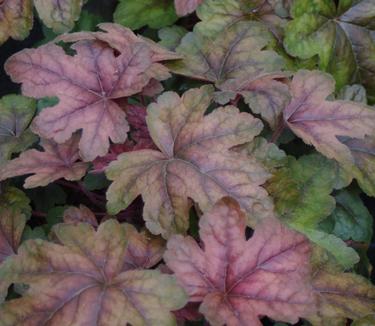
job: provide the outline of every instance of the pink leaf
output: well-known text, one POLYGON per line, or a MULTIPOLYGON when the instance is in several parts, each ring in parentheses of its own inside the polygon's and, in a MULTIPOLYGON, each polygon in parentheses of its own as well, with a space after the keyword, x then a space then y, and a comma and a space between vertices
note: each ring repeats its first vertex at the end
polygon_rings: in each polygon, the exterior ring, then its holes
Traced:
POLYGON ((28 174, 35 174, 25 179, 24 188, 32 188, 40 186, 45 186, 52 182, 61 178, 72 181, 81 179, 84 175, 89 165, 78 161, 79 157, 78 148, 79 136, 75 134, 72 138, 63 144, 58 144, 52 141, 45 140, 41 143, 45 151, 43 152, 33 149, 27 151, 23 153, 17 158, 10 161, 0 168, 0 181, 13 177, 28 174))
POLYGON ((212 210, 204 215, 200 221, 200 236, 203 242, 201 248, 193 238, 175 235, 168 241, 166 253, 164 257, 167 264, 174 272, 178 280, 190 296, 190 302, 202 302, 200 310, 212 325, 261 325, 259 317, 265 315, 276 320, 280 320, 293 323, 297 322, 300 316, 304 316, 314 309, 314 299, 312 289, 309 282, 310 270, 309 262, 310 256, 310 246, 306 238, 282 225, 279 221, 273 218, 266 219, 258 225, 252 238, 248 242, 245 238, 246 219, 238 204, 230 198, 224 198, 215 205, 212 210))
POLYGON ((200 4, 203 3, 203 0, 175 0, 175 4, 176 12, 178 16, 185 16, 195 11, 200 4))

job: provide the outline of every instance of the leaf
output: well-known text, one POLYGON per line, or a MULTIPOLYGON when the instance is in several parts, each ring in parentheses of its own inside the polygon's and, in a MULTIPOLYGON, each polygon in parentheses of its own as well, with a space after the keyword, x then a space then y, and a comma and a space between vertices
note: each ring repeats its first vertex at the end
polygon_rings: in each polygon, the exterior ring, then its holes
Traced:
POLYGON ((165 244, 164 240, 159 237, 154 236, 145 231, 137 232, 135 228, 129 225, 128 227, 129 237, 129 242, 127 248, 126 254, 124 260, 123 270, 140 269, 144 269, 151 268, 160 262, 163 256, 165 249, 165 244))
POLYGON ((164 258, 169 268, 173 270, 179 282, 185 289, 190 296, 190 301, 201 302, 200 310, 211 325, 262 325, 258 318, 265 315, 273 319, 294 323, 301 317, 314 310, 314 300, 309 282, 310 269, 309 264, 310 246, 305 237, 283 226, 275 218, 266 219, 258 225, 252 238, 248 242, 245 238, 246 219, 238 204, 231 199, 225 198, 217 203, 210 212, 203 215, 200 220, 200 236, 203 243, 201 248, 193 238, 175 235, 168 241, 167 248, 164 258))
POLYGON ((79 137, 76 135, 63 144, 57 144, 53 141, 45 140, 41 143, 45 151, 43 152, 33 149, 27 151, 23 153, 17 158, 10 161, 0 168, 0 180, 4 180, 10 178, 27 174, 34 174, 25 180, 24 188, 31 188, 45 186, 52 182, 61 178, 68 180, 78 180, 82 178, 86 172, 88 165, 85 163, 77 161, 79 159, 78 148, 79 137))
POLYGON ((160 150, 142 150, 122 154, 106 170, 107 178, 113 181, 107 192, 107 208, 111 214, 115 214, 125 208, 141 194, 145 203, 143 214, 148 229, 155 234, 162 234, 166 239, 171 234, 185 232, 188 227, 188 220, 190 204, 189 198, 196 202, 202 211, 210 209, 217 200, 226 195, 234 197, 252 218, 250 222, 254 223, 263 217, 272 214, 272 205, 265 190, 259 186, 266 181, 268 175, 256 160, 228 149, 250 141, 262 130, 262 123, 247 113, 240 113, 235 107, 229 106, 216 109, 213 113, 203 116, 211 101, 212 88, 208 85, 198 89, 191 89, 181 97, 171 91, 159 96, 157 103, 151 104, 148 108, 147 125, 154 142, 160 150))
POLYGON ((334 101, 327 101, 326 99, 334 90, 334 80, 328 75, 322 72, 314 71, 300 70, 295 75, 291 84, 291 89, 292 99, 290 103, 283 112, 285 121, 288 127, 307 144, 312 144, 320 152, 329 158, 333 158, 345 165, 352 167, 354 160, 349 148, 339 141, 338 136, 344 136, 362 139, 367 135, 374 135, 375 111, 363 104, 355 102, 338 100, 334 101))
POLYGON ((336 79, 338 89, 355 80, 360 81, 367 89, 371 97, 375 96, 374 68, 375 64, 375 40, 371 33, 374 28, 375 8, 373 0, 345 1, 341 0, 337 9, 334 1, 317 0, 313 3, 308 0, 295 0, 290 11, 294 19, 286 26, 284 45, 289 54, 306 60, 318 54, 320 69, 330 72, 336 79))
POLYGON ((33 25, 33 9, 31 0, 2 0, 0 6, 0 45, 6 41, 9 37, 17 40, 21 40, 25 39, 28 35, 33 25))
POLYGON ((317 154, 302 156, 298 161, 290 157, 287 165, 275 172, 273 176, 268 182, 266 188, 274 200, 277 213, 293 228, 306 235, 310 240, 327 249, 343 266, 352 267, 358 260, 358 256, 352 248, 347 247, 343 241, 333 235, 328 234, 318 230, 318 224, 331 214, 335 206, 335 199, 330 195, 333 190, 336 180, 336 167, 333 161, 331 161, 317 154))
POLYGON ((344 240, 353 240, 359 242, 371 243, 372 229, 373 220, 371 215, 364 204, 362 202, 357 191, 342 190, 335 195, 336 203, 336 208, 326 222, 330 222, 333 224, 330 232, 344 240))
POLYGON ((29 240, 20 248, 19 253, 8 267, 9 275, 15 283, 26 283, 29 287, 22 298, 6 302, 0 309, 1 318, 0 325, 4 326, 25 323, 39 325, 47 323, 52 326, 73 324, 82 325, 127 325, 175 325, 175 319, 170 311, 181 308, 186 302, 186 296, 183 291, 176 283, 173 276, 162 274, 155 270, 134 270, 122 271, 128 239, 126 227, 113 220, 109 220, 100 225, 96 233, 90 224, 68 225, 55 225, 54 232, 61 244, 38 240, 29 240))
POLYGON ((176 8, 176 12, 178 16, 185 16, 195 11, 200 4, 203 3, 204 0, 174 0, 175 8, 176 8))
POLYGON ((64 223, 69 224, 73 224, 86 223, 90 224, 94 227, 98 227, 98 223, 96 218, 93 212, 87 207, 83 205, 80 205, 79 208, 75 207, 70 207, 64 211, 63 217, 64 223))
POLYGON ((348 148, 354 160, 354 166, 348 166, 347 169, 357 180, 361 188, 365 192, 370 196, 375 196, 375 135, 370 135, 372 136, 367 136, 363 139, 358 139, 347 137, 339 137, 340 142, 348 148))
POLYGON ((71 30, 74 26, 75 22, 79 19, 84 0, 70 0, 56 1, 58 2, 47 0, 34 0, 34 4, 39 16, 45 25, 50 28, 56 33, 63 33, 71 30))
POLYGON ((242 22, 256 21, 260 22, 272 32, 276 37, 280 39, 283 33, 283 29, 286 22, 280 16, 278 11, 284 6, 283 0, 270 1, 256 0, 205 0, 202 5, 198 8, 197 13, 198 17, 203 21, 197 24, 197 29, 203 34, 207 36, 213 36, 235 24, 242 22))
POLYGON ((175 12, 172 0, 120 0, 114 14, 114 22, 121 24, 135 30, 147 25, 151 28, 158 29, 173 24, 178 18, 175 13, 175 12))
POLYGON ((181 40, 186 34, 188 32, 184 27, 176 25, 174 25, 170 27, 165 27, 163 28, 158 31, 158 36, 161 41, 157 44, 159 44, 166 48, 170 50, 175 50, 180 43, 181 40))
POLYGON ((363 86, 358 84, 353 84, 355 85, 347 85, 342 88, 339 93, 337 99, 346 100, 367 104, 367 99, 366 90, 363 86))
POLYGON ((280 149, 273 143, 269 143, 265 138, 261 137, 257 137, 249 143, 239 147, 238 150, 242 153, 254 158, 261 164, 270 172, 272 172, 278 168, 282 167, 287 164, 288 160, 286 155, 284 151, 280 149))
POLYGON ((124 113, 113 99, 129 96, 139 92, 146 86, 150 79, 146 74, 151 65, 150 53, 145 45, 138 44, 131 46, 119 56, 115 56, 114 51, 97 42, 86 41, 74 44, 72 48, 76 51, 76 55, 72 56, 65 54, 62 48, 50 43, 36 49, 27 49, 12 56, 5 65, 5 69, 15 82, 22 83, 23 94, 38 98, 48 96, 57 96, 60 101, 56 106, 43 110, 34 120, 34 130, 44 138, 53 138, 56 142, 61 143, 69 139, 76 130, 82 129, 82 137, 79 145, 81 155, 87 162, 98 156, 105 155, 109 147, 109 139, 116 143, 121 143, 126 140, 128 128, 124 113))
POLYGON ((6 279, 2 277, 3 269, 6 261, 16 254, 21 241, 21 238, 25 227, 26 221, 30 213, 29 201, 22 192, 15 188, 9 186, 0 196, 0 304, 2 303, 6 296, 8 288, 10 284, 6 279))
POLYGON ((351 273, 343 273, 339 270, 324 266, 316 266, 313 275, 312 283, 317 300, 318 310, 316 314, 307 318, 315 325, 333 325, 330 323, 324 323, 325 320, 337 320, 341 318, 349 318, 354 320, 365 316, 374 312, 375 306, 375 287, 366 279, 361 276, 351 273))
POLYGON ((193 33, 189 33, 182 39, 181 43, 175 51, 185 57, 181 60, 167 64, 175 73, 201 80, 212 82, 220 91, 216 96, 216 100, 221 104, 225 104, 238 95, 242 96, 249 105, 254 113, 260 113, 273 127, 283 109, 289 100, 288 86, 275 79, 285 78, 285 74, 279 71, 283 68, 283 59, 274 52, 265 48, 272 42, 272 37, 264 26, 255 22, 242 22, 234 25, 221 32, 219 37, 207 38, 195 28, 193 33))
POLYGON ((0 99, 0 166, 10 159, 13 153, 21 152, 31 145, 36 141, 36 137, 31 132, 28 128, 35 113, 36 109, 36 105, 35 100, 16 95, 7 95, 0 99))
POLYGON ((375 322, 375 314, 372 314, 355 321, 355 322, 352 323, 352 326, 370 326, 374 324, 375 322))

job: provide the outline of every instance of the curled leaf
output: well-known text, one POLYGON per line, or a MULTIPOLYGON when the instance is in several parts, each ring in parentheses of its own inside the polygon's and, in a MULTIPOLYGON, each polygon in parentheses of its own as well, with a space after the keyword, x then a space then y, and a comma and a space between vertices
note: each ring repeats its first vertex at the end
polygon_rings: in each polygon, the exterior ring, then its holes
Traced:
POLYGON ((61 224, 53 227, 60 244, 37 240, 28 240, 8 267, 9 276, 13 282, 28 284, 28 288, 22 298, 8 301, 0 309, 1 318, 0 325, 5 326, 26 322, 36 325, 48 323, 52 326, 73 324, 82 325, 117 325, 121 324, 144 325, 175 325, 175 319, 170 311, 180 309, 186 302, 185 293, 176 283, 173 277, 154 270, 123 270, 127 241, 126 227, 113 220, 109 220, 99 226, 97 232, 88 224, 69 225, 61 224))
POLYGON ((88 165, 85 163, 78 161, 79 157, 78 148, 79 136, 75 135, 69 140, 61 145, 45 139, 42 143, 44 150, 43 152, 33 149, 27 151, 23 153, 17 158, 10 161, 0 168, 0 180, 4 180, 10 178, 27 174, 35 174, 25 179, 24 188, 32 188, 41 186, 45 186, 52 182, 61 178, 68 180, 79 180, 85 175, 88 165))
POLYGON ((251 141, 262 129, 262 123, 247 113, 241 113, 234 107, 229 106, 216 109, 213 113, 203 116, 211 100, 212 88, 208 85, 201 88, 189 90, 180 98, 176 93, 168 92, 158 97, 157 103, 151 104, 148 108, 147 125, 154 142, 160 150, 142 150, 123 154, 106 169, 107 178, 114 181, 109 188, 107 194, 109 211, 114 214, 127 207, 140 193, 145 203, 143 215, 148 229, 155 234, 161 234, 166 237, 173 233, 186 231, 188 226, 189 197, 198 203, 201 210, 206 211, 219 199, 227 194, 234 197, 249 214, 253 223, 264 216, 272 214, 272 205, 265 190, 259 186, 267 180, 268 174, 256 160, 230 150, 234 146, 251 141))
POLYGON ((200 237, 203 243, 201 248, 193 238, 175 235, 168 241, 167 250, 164 256, 168 266, 174 271, 178 280, 190 296, 190 300, 194 302, 202 302, 200 310, 212 325, 262 325, 258 318, 265 315, 277 320, 295 323, 299 317, 314 311, 314 299, 311 287, 309 283, 309 258, 310 246, 306 238, 282 225, 274 218, 267 219, 258 225, 253 236, 250 240, 245 240, 246 219, 238 204, 231 199, 225 198, 217 203, 212 209, 200 218, 200 237))

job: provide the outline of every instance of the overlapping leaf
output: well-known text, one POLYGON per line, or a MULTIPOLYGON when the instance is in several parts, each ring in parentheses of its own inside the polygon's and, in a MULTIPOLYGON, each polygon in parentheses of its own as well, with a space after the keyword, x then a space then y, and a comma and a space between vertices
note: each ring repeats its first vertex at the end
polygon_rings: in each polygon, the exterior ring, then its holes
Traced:
POLYGON ((155 29, 167 26, 173 24, 177 19, 174 6, 172 0, 120 0, 118 5, 114 14, 114 21, 132 29, 138 29, 147 25, 150 27, 155 29))
POLYGON ((56 33, 61 33, 66 32, 70 30, 74 27, 74 23, 79 19, 81 11, 83 4, 87 0, 61 0, 57 1, 45 0, 34 0, 35 7, 38 12, 39 16, 42 20, 45 25, 50 28, 56 33))
POLYGON ((202 302, 200 309, 211 325, 262 325, 258 318, 265 315, 277 320, 295 323, 301 317, 314 311, 314 297, 309 283, 310 277, 309 256, 310 246, 306 238, 282 225, 275 219, 267 219, 258 225, 252 238, 248 242, 245 238, 246 220, 237 203, 231 199, 225 198, 216 204, 212 210, 204 215, 200 220, 200 237, 203 242, 202 249, 193 238, 176 235, 169 240, 166 253, 164 257, 168 265, 174 272, 178 280, 190 296, 190 300, 194 302, 202 302))
POLYGON ((22 40, 27 37, 29 32, 33 25, 33 9, 32 0, 2 0, 0 3, 0 44, 4 43, 9 37, 18 40, 22 40))
POLYGON ((150 79, 146 74, 151 65, 151 53, 145 45, 136 44, 116 57, 113 50, 97 42, 85 41, 72 45, 77 55, 71 56, 64 53, 63 49, 51 43, 36 49, 27 49, 11 57, 6 64, 6 69, 14 81, 22 84, 23 94, 35 97, 56 96, 60 99, 58 105, 43 110, 34 121, 34 130, 44 138, 51 138, 60 143, 66 141, 77 129, 82 129, 82 137, 80 143, 80 151, 83 158, 88 161, 107 153, 110 139, 117 144, 126 141, 128 126, 125 114, 113 99, 132 95, 139 92, 146 86, 150 79))
POLYGON ((30 286, 21 298, 6 302, 0 309, 1 318, 0 325, 4 326, 25 323, 39 325, 47 323, 51 325, 68 325, 74 323, 78 325, 114 325, 119 324, 146 325, 174 325, 175 321, 171 311, 181 308, 186 302, 185 292, 176 284, 173 276, 162 274, 155 270, 124 270, 128 238, 125 226, 110 220, 100 225, 96 233, 90 224, 68 225, 57 225, 54 230, 60 244, 36 240, 29 240, 20 248, 19 253, 8 266, 9 276, 13 282, 24 283, 30 286))
POLYGON ((176 12, 178 16, 184 16, 189 14, 195 11, 200 4, 203 3, 204 0, 174 0, 175 8, 176 8, 176 12))
POLYGON ((7 160, 11 159, 11 154, 23 151, 35 141, 36 141, 36 137, 28 128, 35 113, 36 109, 35 100, 15 95, 9 95, 4 97, 0 101, 0 165, 4 164, 7 160))
POLYGON ((298 0, 293 2, 291 13, 294 20, 287 25, 284 45, 289 53, 304 59, 318 55, 320 68, 329 72, 334 75, 337 82, 337 89, 356 80, 365 85, 371 97, 375 97, 375 39, 373 34, 375 17, 375 4, 373 0, 340 0, 337 7, 334 1, 317 0, 312 4, 310 0, 298 0))
POLYGON ((0 168, 0 180, 4 180, 8 178, 29 174, 35 174, 29 177, 25 180, 24 188, 30 188, 44 186, 58 179, 63 178, 70 180, 78 180, 82 178, 86 172, 88 164, 79 161, 78 144, 79 140, 79 136, 75 135, 69 140, 62 144, 58 144, 52 141, 44 140, 42 144, 44 152, 33 149, 27 151, 23 153, 17 158, 10 161, 0 168))
POLYGON ((289 100, 288 87, 276 79, 285 78, 285 74, 279 71, 283 68, 283 60, 274 52, 265 48, 272 41, 272 37, 264 26, 256 22, 242 22, 231 26, 223 31, 219 37, 206 37, 197 29, 185 36, 175 51, 184 56, 183 60, 170 63, 169 67, 176 73, 202 80, 209 81, 215 84, 220 90, 216 97, 219 104, 224 104, 237 95, 243 96, 254 112, 259 113, 273 126, 274 126, 282 110, 289 100))
POLYGON ((332 213, 335 206, 335 200, 330 194, 335 186, 337 176, 335 163, 319 155, 315 154, 314 155, 304 156, 297 161, 293 158, 289 158, 288 165, 276 171, 267 184, 267 189, 274 199, 276 209, 281 218, 285 220, 290 226, 305 234, 309 239, 330 251, 343 266, 348 267, 352 267, 358 260, 358 254, 351 248, 347 247, 344 241, 334 235, 325 233, 318 228, 319 223, 332 213))
POLYGON ((80 207, 70 207, 64 211, 63 217, 64 223, 69 224, 73 224, 86 223, 90 224, 94 227, 98 227, 98 223, 96 218, 93 212, 87 207, 83 205, 78 206, 80 207))
POLYGON ((314 145, 316 149, 329 158, 333 158, 345 165, 351 167, 355 164, 354 159, 348 146, 339 141, 338 136, 362 139, 367 135, 374 136, 375 111, 369 107, 361 103, 340 100, 332 101, 325 100, 334 90, 334 80, 328 75, 322 72, 314 71, 301 70, 295 74, 291 86, 292 100, 283 113, 286 124, 293 132, 303 139, 305 143, 314 145))
POLYGON ((262 123, 247 113, 241 113, 234 107, 230 106, 216 109, 213 113, 203 116, 211 100, 212 87, 206 86, 190 90, 180 98, 176 93, 168 92, 160 96, 156 104, 151 104, 148 108, 147 124, 152 138, 159 150, 142 150, 123 154, 106 169, 107 178, 114 181, 107 192, 109 212, 114 214, 127 207, 140 193, 145 203, 143 215, 148 228, 152 233, 161 234, 166 237, 175 232, 185 232, 188 226, 188 211, 190 206, 189 197, 198 203, 201 210, 206 211, 219 199, 227 194, 234 197, 249 214, 254 224, 257 219, 272 213, 272 206, 266 192, 260 185, 264 183, 268 175, 256 160, 230 150, 234 146, 251 141, 262 129, 262 123))

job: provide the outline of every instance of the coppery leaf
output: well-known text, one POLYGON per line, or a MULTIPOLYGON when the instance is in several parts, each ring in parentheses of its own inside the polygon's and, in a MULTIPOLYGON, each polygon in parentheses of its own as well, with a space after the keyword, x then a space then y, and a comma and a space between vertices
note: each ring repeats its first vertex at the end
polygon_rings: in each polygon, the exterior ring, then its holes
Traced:
POLYGON ((198 203, 201 210, 206 211, 219 199, 227 194, 234 197, 249 214, 252 224, 264 216, 273 214, 272 205, 265 190, 259 186, 268 179, 268 174, 257 161, 243 154, 230 151, 231 147, 251 141, 262 129, 262 123, 249 114, 239 112, 237 108, 230 106, 219 108, 204 117, 204 114, 211 101, 212 88, 208 85, 198 89, 189 90, 180 98, 176 93, 168 92, 160 96, 156 104, 151 104, 148 108, 147 125, 154 142, 160 150, 141 150, 123 154, 106 169, 107 178, 114 181, 107 192, 109 212, 114 214, 127 207, 135 198, 141 194, 145 203, 143 215, 149 230, 155 234, 161 234, 166 237, 175 232, 185 232, 188 226, 189 197, 198 203))
POLYGON ((238 204, 231 199, 225 198, 217 203, 210 212, 204 214, 200 221, 200 236, 203 243, 201 248, 193 238, 175 235, 168 241, 167 248, 164 258, 167 264, 174 272, 178 280, 190 296, 190 301, 201 302, 200 310, 212 325, 262 325, 258 318, 264 314, 274 319, 293 323, 297 322, 298 318, 314 310, 314 299, 309 279, 310 268, 309 264, 310 246, 306 238, 282 225, 274 218, 267 219, 258 225, 252 238, 248 242, 245 238, 246 219, 238 204))
POLYGON ((45 140, 41 143, 45 151, 42 152, 35 149, 29 150, 23 153, 17 158, 10 161, 0 168, 0 180, 4 180, 10 178, 27 174, 35 174, 25 179, 24 188, 32 188, 40 186, 45 186, 50 183, 61 178, 68 180, 79 180, 84 176, 88 167, 88 164, 78 161, 79 157, 78 150, 79 135, 74 135, 72 138, 63 144, 58 144, 52 141, 45 140))
POLYGON ((181 308, 186 302, 186 294, 176 283, 173 276, 163 274, 155 270, 123 270, 127 241, 126 227, 113 220, 109 220, 100 225, 97 232, 87 223, 77 225, 63 224, 54 227, 54 232, 61 244, 38 240, 29 240, 20 249, 18 254, 7 267, 8 272, 7 276, 14 282, 27 284, 29 286, 22 298, 8 301, 0 309, 0 325, 5 326, 18 324, 39 325, 48 324, 52 326, 69 325, 101 325, 105 326, 120 325, 175 325, 175 319, 170 311, 181 308))
POLYGON ((64 223, 68 224, 72 224, 87 223, 93 226, 93 227, 97 227, 98 223, 96 218, 93 212, 87 207, 83 205, 80 205, 78 209, 78 207, 70 207, 64 211, 63 217, 64 223))

